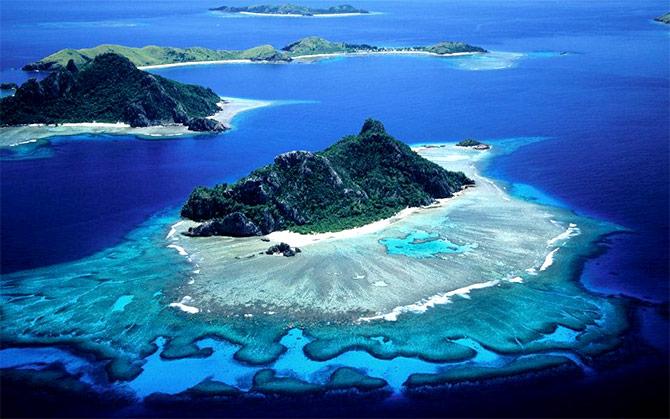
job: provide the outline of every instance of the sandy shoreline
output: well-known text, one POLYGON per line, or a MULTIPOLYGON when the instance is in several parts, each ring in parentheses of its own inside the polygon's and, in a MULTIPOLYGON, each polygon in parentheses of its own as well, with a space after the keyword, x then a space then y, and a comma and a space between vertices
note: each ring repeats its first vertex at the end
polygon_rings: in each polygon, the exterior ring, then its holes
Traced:
MULTIPOLYGON (((0 147, 12 147, 35 142, 40 139, 55 136, 65 136, 87 134, 134 135, 139 137, 158 138, 167 138, 198 135, 203 133, 188 130, 186 126, 179 124, 170 124, 146 127, 132 127, 124 122, 108 123, 94 122, 66 123, 56 125, 34 124, 12 127, 0 127, 0 147)), ((270 106, 273 102, 249 99, 222 97, 222 102, 219 103, 220 111, 209 117, 220 122, 229 129, 233 120, 239 113, 262 107, 270 106)))
POLYGON ((359 56, 382 55, 422 55, 440 57, 447 57, 466 56, 480 54, 479 52, 463 52, 444 54, 439 54, 427 51, 393 50, 387 51, 372 51, 350 52, 344 52, 320 54, 304 55, 292 57, 295 60, 306 60, 342 56, 359 56))
POLYGON ((141 70, 159 69, 168 68, 187 66, 210 65, 233 64, 241 64, 264 63, 270 63, 267 61, 253 61, 249 59, 231 59, 227 60, 198 61, 181 62, 165 64, 161 64, 144 66, 138 66, 137 68, 141 70))
POLYGON ((293 232, 288 230, 276 231, 271 233, 265 237, 271 241, 276 242, 284 242, 293 247, 302 247, 326 240, 334 240, 349 239, 381 231, 413 214, 427 210, 444 207, 466 192, 469 188, 465 188, 456 192, 452 197, 448 198, 439 199, 434 203, 430 205, 421 207, 409 207, 388 218, 380 220, 358 227, 335 232, 305 234, 293 232))
MULTIPOLYGON (((481 54, 480 52, 461 52, 445 54, 441 54, 425 51, 395 50, 390 50, 386 51, 372 51, 350 52, 344 52, 304 55, 290 57, 295 61, 303 61, 316 60, 322 58, 326 58, 342 56, 359 56, 382 55, 421 55, 439 57, 454 57, 481 54)), ((161 69, 188 66, 235 64, 290 64, 292 61, 276 61, 241 59, 230 59, 228 60, 196 61, 192 61, 142 66, 137 68, 143 70, 161 69)))

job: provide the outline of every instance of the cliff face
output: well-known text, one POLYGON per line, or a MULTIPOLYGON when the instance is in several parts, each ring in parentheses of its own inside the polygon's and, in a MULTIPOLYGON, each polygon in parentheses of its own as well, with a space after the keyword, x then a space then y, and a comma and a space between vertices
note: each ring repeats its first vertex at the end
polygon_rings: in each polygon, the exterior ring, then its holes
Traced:
POLYGON ((474 182, 461 173, 450 172, 416 154, 406 145, 392 138, 379 121, 367 120, 359 135, 346 137, 323 152, 292 151, 277 156, 273 164, 259 169, 233 185, 219 185, 213 188, 198 187, 194 190, 182 210, 182 216, 198 221, 209 221, 191 230, 192 235, 223 235, 238 236, 259 235, 287 228, 302 232, 336 231, 361 225, 388 217, 406 207, 427 205, 439 198, 451 197, 453 193, 474 182))
POLYGON ((91 122, 124 122, 136 127, 173 123, 208 127, 212 130, 223 130, 221 124, 198 123, 198 120, 213 114, 219 109, 217 104, 221 100, 212 90, 199 86, 183 84, 138 70, 127 58, 114 54, 102 54, 80 69, 71 60, 65 68, 52 73, 41 82, 31 79, 18 88, 15 95, 0 101, 0 125, 14 125, 38 123, 91 122))

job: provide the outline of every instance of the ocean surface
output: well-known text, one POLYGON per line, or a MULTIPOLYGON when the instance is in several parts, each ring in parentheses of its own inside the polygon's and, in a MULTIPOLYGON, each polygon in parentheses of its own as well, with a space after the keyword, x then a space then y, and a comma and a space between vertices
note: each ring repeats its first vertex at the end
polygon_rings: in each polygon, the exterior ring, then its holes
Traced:
MULTIPOLYGON (((628 231, 606 237, 607 252, 586 263, 580 280, 590 291, 667 305, 669 296, 670 86, 670 27, 653 22, 652 18, 668 11, 666 1, 627 2, 541 1, 359 1, 353 5, 381 13, 369 16, 320 19, 227 16, 206 11, 212 1, 71 1, 3 0, 0 6, 0 81, 20 82, 34 76, 18 70, 22 65, 64 48, 90 47, 104 43, 235 49, 267 44, 281 47, 304 36, 318 35, 331 40, 386 46, 425 45, 445 40, 462 41, 496 52, 489 58, 451 58, 380 56, 337 58, 310 64, 217 65, 153 70, 156 74, 179 81, 208 86, 222 96, 276 101, 274 105, 244 113, 233 119, 234 130, 218 135, 165 140, 83 135, 50 138, 47 145, 18 147, 0 152, 0 253, 2 274, 69 263, 119 245, 126 236, 160 212, 175 215, 194 186, 234 181, 286 150, 320 150, 345 135, 356 133, 367 116, 382 120, 390 134, 410 144, 456 141, 471 136, 494 144, 499 138, 549 137, 491 161, 485 174, 507 183, 513 195, 559 206, 621 226, 628 231)), ((642 315, 646 334, 667 350, 667 312, 666 319, 642 315)))

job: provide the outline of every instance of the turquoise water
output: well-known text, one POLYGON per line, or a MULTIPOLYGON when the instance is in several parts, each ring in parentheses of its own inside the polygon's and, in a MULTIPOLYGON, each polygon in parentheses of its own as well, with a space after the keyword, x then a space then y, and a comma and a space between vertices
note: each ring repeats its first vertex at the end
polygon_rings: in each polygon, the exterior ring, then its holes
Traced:
POLYGON ((133 295, 123 295, 118 298, 114 303, 112 307, 112 312, 120 312, 124 311, 125 307, 133 301, 134 297, 133 295))
POLYGON ((438 233, 431 233, 423 231, 415 231, 402 238, 383 238, 378 241, 385 246, 388 254, 397 255, 403 255, 415 258, 423 258, 432 257, 442 254, 458 254, 466 252, 477 245, 458 245, 453 243, 446 239, 440 237, 438 233))

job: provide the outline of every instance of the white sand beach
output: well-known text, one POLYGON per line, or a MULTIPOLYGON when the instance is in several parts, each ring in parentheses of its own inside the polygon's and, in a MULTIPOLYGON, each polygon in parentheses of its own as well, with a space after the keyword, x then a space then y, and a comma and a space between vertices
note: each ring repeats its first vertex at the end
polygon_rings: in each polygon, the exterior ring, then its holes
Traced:
POLYGON ((209 65, 234 64, 241 64, 264 63, 270 63, 266 61, 258 62, 260 61, 253 61, 249 59, 230 59, 228 60, 197 61, 182 62, 154 65, 140 66, 136 67, 141 70, 160 69, 178 67, 188 66, 209 65))
POLYGON ((294 60, 305 61, 342 56, 359 56, 382 55, 422 55, 440 57, 449 57, 466 56, 480 54, 479 52, 462 52, 446 54, 441 54, 425 51, 397 50, 386 50, 384 51, 373 51, 351 52, 344 52, 320 54, 304 55, 292 57, 294 60))
MULTIPOLYGON (((479 52, 462 52, 446 54, 441 54, 425 51, 397 50, 387 50, 383 51, 340 52, 335 53, 313 54, 290 57, 296 61, 310 61, 341 56, 359 56, 382 55, 420 55, 440 57, 444 58, 482 54, 479 52)), ((190 61, 174 63, 142 66, 137 69, 146 70, 191 66, 233 64, 287 64, 291 61, 273 61, 242 59, 231 59, 227 60, 197 61, 190 61)))
POLYGON ((310 234, 303 234, 294 232, 287 230, 273 232, 265 237, 274 242, 284 242, 293 247, 302 247, 322 241, 327 240, 334 240, 349 239, 381 231, 413 214, 431 209, 442 208, 466 192, 468 187, 455 193, 453 197, 449 198, 439 199, 433 204, 422 207, 407 207, 391 217, 367 224, 363 226, 335 232, 331 232, 310 234))
MULTIPOLYGON (((92 122, 66 123, 54 125, 34 124, 12 127, 0 127, 0 147, 11 147, 34 142, 40 139, 55 136, 67 136, 85 134, 97 134, 130 135, 147 138, 166 138, 204 134, 188 130, 186 126, 179 124, 170 124, 146 127, 133 127, 122 122, 110 123, 91 121, 92 122)), ((220 122, 230 129, 233 119, 240 113, 261 107, 270 106, 273 102, 249 99, 222 97, 222 102, 219 103, 220 111, 209 117, 220 122)))

